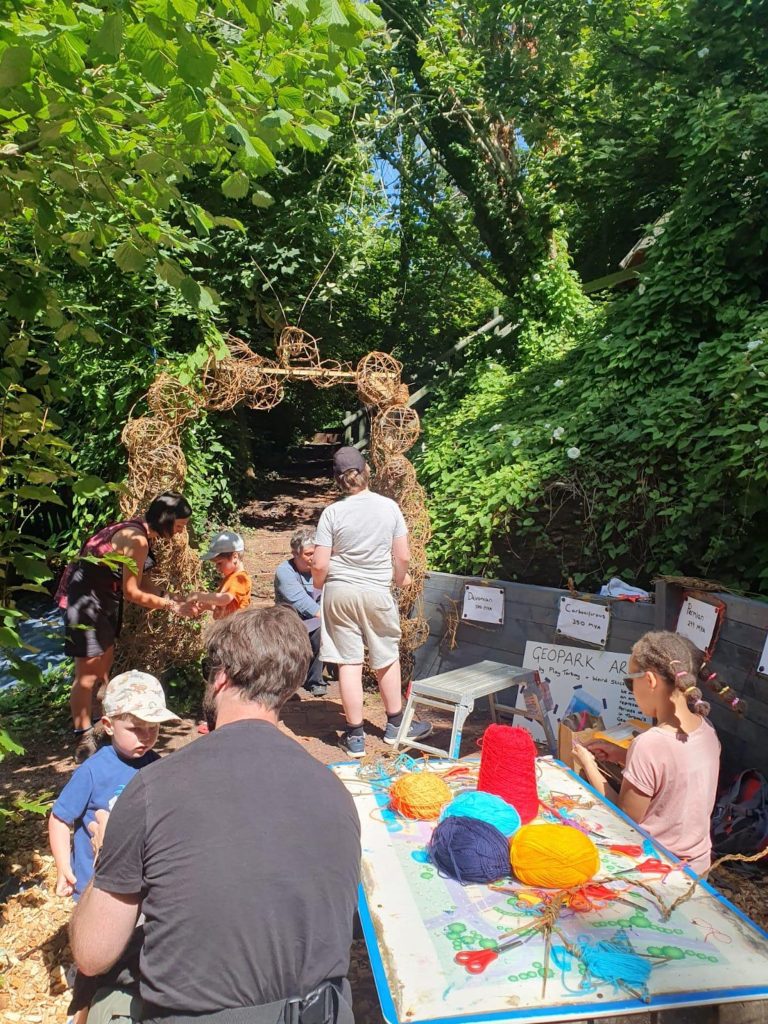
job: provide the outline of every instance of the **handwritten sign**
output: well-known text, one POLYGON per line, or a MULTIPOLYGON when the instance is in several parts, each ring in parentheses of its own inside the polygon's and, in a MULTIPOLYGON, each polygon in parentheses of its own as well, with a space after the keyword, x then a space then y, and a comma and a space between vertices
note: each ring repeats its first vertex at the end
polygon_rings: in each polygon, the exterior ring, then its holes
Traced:
POLYGON ((566 636, 604 647, 607 641, 608 631, 610 620, 610 609, 604 605, 578 600, 563 596, 560 600, 560 608, 556 627, 557 633, 566 636))
POLYGON ((718 617, 717 607, 688 596, 684 602, 680 611, 676 629, 677 633, 688 638, 700 651, 708 651, 712 641, 718 617))
POLYGON ((768 676, 768 635, 766 638, 758 663, 758 673, 768 676))
POLYGON ((502 588, 465 584, 462 614, 462 620, 468 620, 492 623, 498 625, 504 623, 504 601, 505 593, 502 588))
MULTIPOLYGON (((523 661, 524 668, 536 668, 549 683, 553 701, 553 715, 558 723, 563 716, 574 692, 583 688, 600 699, 602 706, 602 717, 608 728, 633 718, 644 719, 631 692, 624 687, 623 680, 627 673, 629 654, 589 650, 569 646, 530 642, 526 643, 523 661)), ((537 738, 546 741, 543 730, 537 723, 520 723, 537 738)))

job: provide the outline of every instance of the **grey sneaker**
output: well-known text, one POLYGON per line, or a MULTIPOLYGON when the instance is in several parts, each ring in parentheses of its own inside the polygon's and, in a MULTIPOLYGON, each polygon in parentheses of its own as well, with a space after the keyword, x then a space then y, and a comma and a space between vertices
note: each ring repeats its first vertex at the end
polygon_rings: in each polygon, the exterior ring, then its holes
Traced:
POLYGON ((340 746, 347 754, 354 758, 361 758, 365 756, 365 734, 352 734, 344 733, 340 740, 340 746))
MULTIPOLYGON (((412 722, 407 735, 407 740, 413 740, 420 741, 431 734, 433 728, 431 723, 425 722, 412 722)), ((386 728, 383 738, 383 741, 388 744, 393 745, 396 741, 400 727, 388 722, 386 728)))

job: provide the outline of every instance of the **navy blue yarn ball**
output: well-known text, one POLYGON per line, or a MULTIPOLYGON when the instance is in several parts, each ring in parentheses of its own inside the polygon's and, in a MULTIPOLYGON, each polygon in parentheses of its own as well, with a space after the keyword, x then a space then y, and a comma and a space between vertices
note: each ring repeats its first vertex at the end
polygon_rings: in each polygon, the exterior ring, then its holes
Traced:
POLYGON ((477 883, 483 884, 496 881, 510 874, 509 840, 495 827, 482 820, 461 816, 452 816, 446 818, 436 826, 429 844, 429 856, 441 873, 457 880, 462 884, 477 883))

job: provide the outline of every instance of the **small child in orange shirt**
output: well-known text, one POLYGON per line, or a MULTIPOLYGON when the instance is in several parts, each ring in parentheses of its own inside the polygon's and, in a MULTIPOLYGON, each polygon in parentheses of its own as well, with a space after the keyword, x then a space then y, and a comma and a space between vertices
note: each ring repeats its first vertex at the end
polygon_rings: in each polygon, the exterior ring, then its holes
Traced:
MULTIPOLYGON (((242 609, 249 608, 252 588, 251 580, 243 565, 242 554, 244 550, 244 541, 241 535, 233 531, 223 530, 212 537, 208 551, 200 559, 204 561, 213 561, 222 580, 219 590, 215 592, 194 592, 186 596, 186 601, 195 606, 196 610, 213 610, 213 619, 221 619, 242 609)), ((204 735, 209 732, 209 723, 201 720, 198 724, 198 733, 204 735)))
POLYGON ((185 599, 200 609, 212 609, 214 619, 220 619, 240 610, 249 607, 252 587, 251 580, 243 565, 242 554, 244 550, 244 540, 240 534, 225 529, 212 537, 208 551, 201 557, 203 561, 213 561, 223 582, 217 592, 193 592, 185 599))

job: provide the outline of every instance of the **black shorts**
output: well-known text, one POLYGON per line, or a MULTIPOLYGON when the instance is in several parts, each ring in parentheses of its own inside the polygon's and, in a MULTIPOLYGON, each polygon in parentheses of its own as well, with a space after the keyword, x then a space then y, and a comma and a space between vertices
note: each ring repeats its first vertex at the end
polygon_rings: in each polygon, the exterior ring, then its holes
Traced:
POLYGON ((99 595, 91 591, 86 593, 68 593, 68 605, 65 611, 65 642, 64 649, 67 656, 77 658, 89 658, 98 657, 115 644, 120 632, 122 617, 122 594, 99 595))

